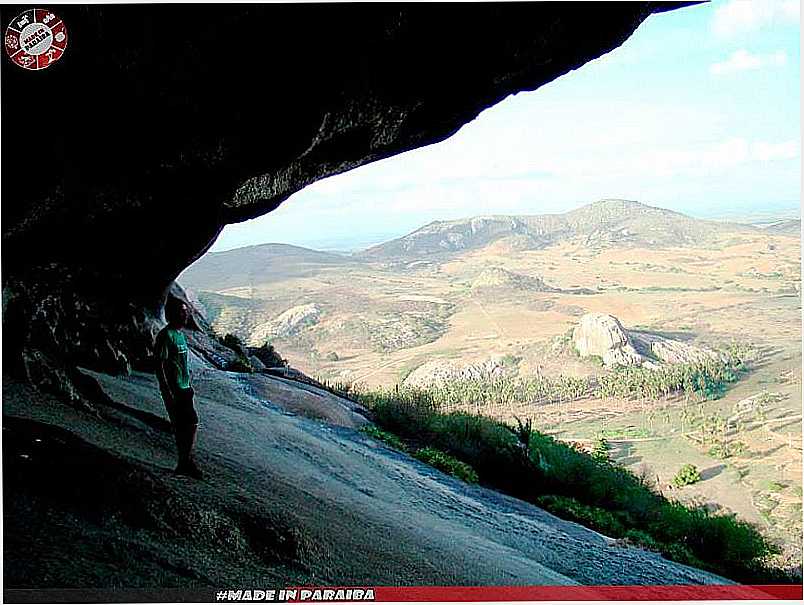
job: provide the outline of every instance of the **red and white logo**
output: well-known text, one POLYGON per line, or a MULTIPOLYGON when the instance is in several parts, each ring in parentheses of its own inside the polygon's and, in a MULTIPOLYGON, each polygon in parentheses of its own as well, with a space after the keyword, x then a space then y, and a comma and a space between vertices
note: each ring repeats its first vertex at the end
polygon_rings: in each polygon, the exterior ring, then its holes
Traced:
POLYGON ((67 43, 67 30, 63 21, 51 11, 42 9, 31 9, 22 13, 12 20, 5 32, 4 43, 6 51, 13 62, 23 68, 31 70, 40 70, 48 67, 60 59, 66 49, 67 43))

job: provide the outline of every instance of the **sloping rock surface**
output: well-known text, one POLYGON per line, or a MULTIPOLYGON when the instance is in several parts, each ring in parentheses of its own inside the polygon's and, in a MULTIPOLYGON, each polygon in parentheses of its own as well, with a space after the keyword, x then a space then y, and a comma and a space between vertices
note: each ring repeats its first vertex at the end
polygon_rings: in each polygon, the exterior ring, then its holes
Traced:
POLYGON ((267 377, 223 372, 193 359, 193 377, 201 420, 197 457, 207 479, 198 482, 173 476, 174 446, 154 376, 134 372, 128 378, 94 374, 109 401, 93 413, 68 407, 17 382, 4 381, 4 471, 15 478, 15 492, 6 494, 4 537, 4 587, 184 587, 300 584, 377 585, 518 585, 615 584, 628 585, 729 583, 722 578, 663 559, 658 554, 626 546, 518 500, 484 488, 465 484, 359 433, 346 411, 325 423, 307 418, 284 402, 333 396, 267 377))

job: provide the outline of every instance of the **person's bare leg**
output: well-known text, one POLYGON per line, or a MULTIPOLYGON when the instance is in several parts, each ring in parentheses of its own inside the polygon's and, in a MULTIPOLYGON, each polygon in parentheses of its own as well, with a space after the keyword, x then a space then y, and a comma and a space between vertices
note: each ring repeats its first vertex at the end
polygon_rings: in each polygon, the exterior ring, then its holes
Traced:
POLYGON ((177 470, 181 469, 185 466, 186 462, 185 454, 186 450, 185 444, 186 438, 185 439, 186 429, 183 427, 177 427, 174 428, 175 441, 177 450, 177 457, 178 461, 177 466, 177 470))
POLYGON ((185 474, 200 478, 200 472, 193 459, 192 453, 195 443, 197 431, 197 425, 191 425, 179 428, 176 432, 176 439, 178 454, 178 465, 176 471, 181 474, 185 474))
POLYGON ((192 465, 194 465, 193 452, 195 445, 197 433, 198 425, 191 425, 187 427, 186 460, 192 465))

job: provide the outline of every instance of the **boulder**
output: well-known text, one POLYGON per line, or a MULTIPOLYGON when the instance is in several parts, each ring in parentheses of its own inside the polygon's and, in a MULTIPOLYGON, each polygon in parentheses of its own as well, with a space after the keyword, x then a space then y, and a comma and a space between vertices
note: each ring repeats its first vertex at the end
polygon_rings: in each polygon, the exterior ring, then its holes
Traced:
POLYGON ((683 364, 718 358, 719 354, 711 350, 653 333, 644 331, 627 331, 617 318, 611 315, 602 313, 590 313, 583 316, 573 331, 572 342, 575 349, 581 357, 597 356, 601 358, 606 366, 639 366, 654 368, 662 363, 671 364, 683 364))
POLYGON ((618 319, 611 315, 600 313, 590 313, 583 316, 573 331, 572 341, 575 348, 581 357, 597 356, 602 358, 604 365, 641 365, 644 360, 643 356, 638 353, 631 341, 628 334, 618 319))
POLYGON ((652 335, 640 335, 643 341, 648 343, 651 352, 657 359, 665 363, 672 364, 679 364, 692 363, 717 358, 718 354, 710 350, 667 338, 659 337, 652 335))

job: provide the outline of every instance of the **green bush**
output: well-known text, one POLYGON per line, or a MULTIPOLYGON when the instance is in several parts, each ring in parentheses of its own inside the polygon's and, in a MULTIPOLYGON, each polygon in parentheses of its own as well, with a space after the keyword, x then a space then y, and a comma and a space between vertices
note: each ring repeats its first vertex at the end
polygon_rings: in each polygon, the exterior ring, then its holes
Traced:
POLYGON ((559 517, 576 522, 596 530, 610 537, 622 537, 627 534, 625 527, 615 514, 598 507, 586 505, 571 497, 548 495, 536 498, 536 504, 559 517))
POLYGON ((602 437, 598 437, 593 443, 591 457, 596 460, 602 462, 610 462, 609 446, 608 441, 602 437))
POLYGON ((630 542, 648 550, 660 552, 662 548, 662 545, 654 539, 651 535, 644 531, 632 528, 627 530, 623 536, 630 542))
POLYGON ((682 564, 700 568, 705 568, 710 567, 694 555, 688 547, 683 544, 677 543, 668 544, 662 545, 661 544, 660 551, 664 557, 682 564))
POLYGON ((255 356, 267 367, 280 367, 284 366, 286 362, 270 343, 266 341, 261 347, 253 347, 249 349, 250 354, 255 356))
POLYGON ((677 487, 681 487, 699 482, 701 478, 700 472, 696 466, 692 464, 684 464, 672 480, 672 483, 677 487))
POLYGON ((606 366, 602 357, 598 355, 589 355, 585 358, 587 362, 601 368, 606 366))
POLYGON ((406 452, 407 448, 402 440, 397 436, 392 433, 383 430, 373 425, 364 425, 360 430, 360 431, 373 438, 383 442, 394 448, 406 452))
POLYGON ((235 360, 231 361, 226 367, 226 371, 239 372, 249 373, 255 371, 253 365, 249 359, 243 355, 238 354, 235 360))
POLYGON ((244 347, 242 340, 236 334, 228 333, 220 340, 223 345, 236 351, 240 350, 242 351, 244 347))
POLYGON ((739 441, 734 441, 732 442, 719 442, 710 447, 708 454, 713 457, 720 459, 726 459, 735 456, 743 455, 746 451, 746 447, 744 443, 739 441))
POLYGON ((419 460, 468 483, 478 483, 478 475, 471 466, 453 457, 438 449, 430 447, 425 447, 417 451, 413 456, 419 460))

